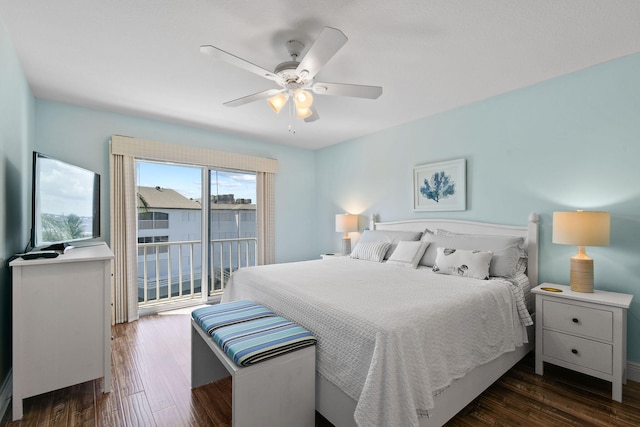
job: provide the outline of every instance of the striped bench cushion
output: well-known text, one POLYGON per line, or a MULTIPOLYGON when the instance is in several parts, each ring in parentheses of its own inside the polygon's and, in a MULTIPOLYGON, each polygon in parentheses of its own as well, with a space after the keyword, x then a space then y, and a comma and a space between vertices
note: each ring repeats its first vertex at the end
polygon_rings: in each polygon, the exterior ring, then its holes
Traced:
POLYGON ((316 339, 310 332, 298 325, 282 317, 273 316, 218 328, 212 335, 214 340, 236 365, 247 366, 263 361, 316 344, 316 339))
POLYGON ((239 323, 267 317, 275 316, 274 312, 252 301, 243 300, 227 303, 213 305, 194 310, 192 313, 192 317, 209 336, 217 329, 222 327, 239 323))

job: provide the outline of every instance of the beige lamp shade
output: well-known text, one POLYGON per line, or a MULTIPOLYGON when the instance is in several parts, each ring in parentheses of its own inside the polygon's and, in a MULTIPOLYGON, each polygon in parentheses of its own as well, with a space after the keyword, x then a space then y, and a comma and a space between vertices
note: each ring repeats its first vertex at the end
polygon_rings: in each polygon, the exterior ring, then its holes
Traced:
POLYGON ((344 232, 345 234, 349 232, 357 231, 358 223, 358 215, 342 214, 336 214, 336 232, 344 232))
POLYGON ((606 212, 586 212, 581 210, 572 212, 553 212, 553 228, 552 239, 553 243, 574 245, 578 246, 578 253, 570 259, 570 281, 571 289, 578 292, 594 292, 594 276, 593 259, 587 256, 584 246, 608 246, 610 241, 610 214, 606 212))
POLYGON ((552 241, 553 243, 574 245, 579 246, 608 246, 610 241, 610 216, 609 212, 572 211, 574 212, 553 212, 553 226, 552 241))

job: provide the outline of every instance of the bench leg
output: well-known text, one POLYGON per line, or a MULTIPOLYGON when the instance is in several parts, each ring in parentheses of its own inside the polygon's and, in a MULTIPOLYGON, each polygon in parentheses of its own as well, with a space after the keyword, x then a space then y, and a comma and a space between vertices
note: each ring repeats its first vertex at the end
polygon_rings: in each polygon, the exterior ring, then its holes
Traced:
POLYGON ((232 419, 233 427, 254 427, 266 426, 293 427, 314 426, 315 422, 315 346, 311 346, 261 363, 240 369, 234 373, 232 387, 232 419))
POLYGON ((191 329, 191 387, 195 388, 215 381, 221 379, 230 375, 228 371, 212 351, 207 343, 193 326, 191 329))

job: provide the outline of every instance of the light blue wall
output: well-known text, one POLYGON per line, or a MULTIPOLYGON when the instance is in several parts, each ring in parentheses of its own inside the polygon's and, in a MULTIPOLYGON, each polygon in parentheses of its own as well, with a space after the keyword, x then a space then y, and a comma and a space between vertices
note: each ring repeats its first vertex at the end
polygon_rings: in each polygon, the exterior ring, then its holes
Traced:
POLYGON ((362 215, 361 229, 371 213, 378 213, 382 220, 443 216, 518 225, 526 223, 529 213, 537 212, 541 217, 540 280, 568 284, 570 258, 578 248, 551 243, 551 219, 553 211, 578 209, 611 211, 611 245, 607 247, 589 247, 586 252, 595 259, 596 288, 635 294, 628 318, 629 361, 640 361, 640 184, 640 54, 627 57, 365 137, 320 150, 316 154, 318 209, 318 240, 321 251, 339 250, 340 238, 334 231, 333 215, 345 211, 362 215), (412 209, 412 168, 416 165, 459 158, 467 159, 467 210, 463 212, 429 213, 414 213, 412 209))
MULTIPOLYGON (((21 66, 3 23, 0 19, 0 388, 4 384, 11 366, 11 294, 9 270, 7 261, 13 254, 22 252, 28 240, 31 213, 30 208, 31 151, 33 144, 34 110, 34 100, 21 66)), ((6 402, 0 402, 0 416, 2 413, 2 405, 6 402)))
MULTIPOLYGON (((102 177, 102 229, 107 241, 109 234, 109 172, 108 142, 112 134, 126 135, 144 139, 238 153, 278 159, 280 169, 276 175, 276 262, 284 262, 317 257, 318 251, 315 244, 315 198, 311 190, 315 185, 315 167, 313 151, 241 138, 194 128, 136 117, 95 110, 36 98, 36 127, 35 150, 100 173, 102 177)), ((283 138, 289 136, 284 128, 283 138)))

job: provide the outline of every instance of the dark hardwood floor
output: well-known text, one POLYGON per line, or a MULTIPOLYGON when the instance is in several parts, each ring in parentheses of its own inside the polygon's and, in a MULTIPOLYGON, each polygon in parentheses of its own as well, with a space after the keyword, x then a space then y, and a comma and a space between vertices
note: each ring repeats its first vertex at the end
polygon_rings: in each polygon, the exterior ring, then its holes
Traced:
MULTIPOLYGON (((0 425, 13 427, 36 426, 231 426, 231 383, 230 379, 191 390, 189 385, 190 371, 190 331, 189 314, 182 312, 144 317, 137 322, 113 326, 112 359, 113 391, 107 394, 101 393, 102 381, 96 380, 26 399, 24 405, 24 416, 21 421, 11 422, 9 409, 0 425)), ((622 404, 610 400, 610 383, 547 364, 544 378, 534 374, 533 355, 530 354, 447 424, 453 426, 640 426, 640 383, 629 381, 624 387, 622 404)), ((331 426, 328 422, 318 415, 316 421, 317 426, 331 426)))

